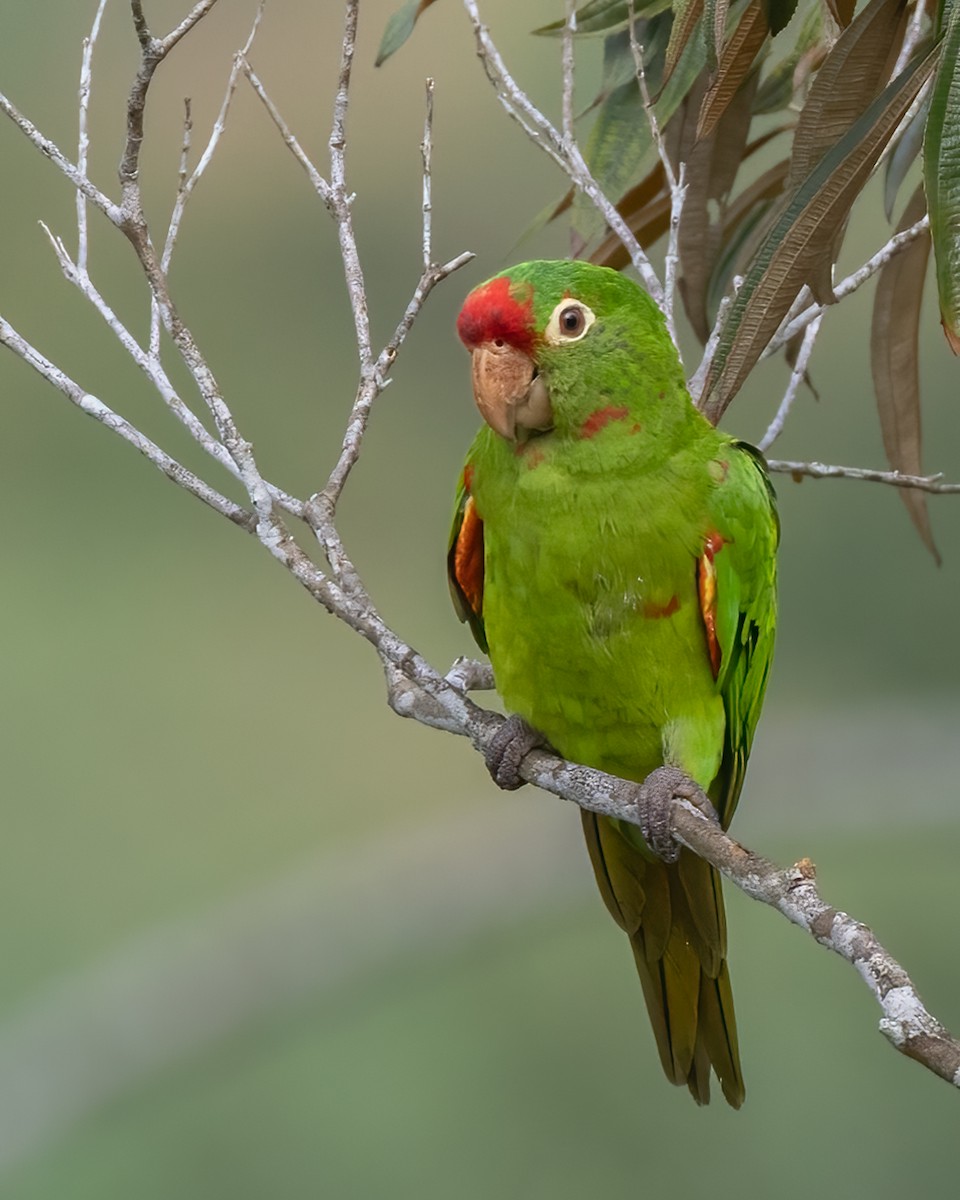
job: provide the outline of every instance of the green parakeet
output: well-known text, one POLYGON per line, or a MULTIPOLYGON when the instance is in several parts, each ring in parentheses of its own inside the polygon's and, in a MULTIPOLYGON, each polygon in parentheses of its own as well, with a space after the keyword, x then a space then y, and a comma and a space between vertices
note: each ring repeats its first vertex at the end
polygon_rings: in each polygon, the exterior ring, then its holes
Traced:
MULTIPOLYGON (((726 828, 736 805, 768 675, 774 639, 777 520, 774 496, 759 452, 714 428, 692 405, 662 314, 645 292, 618 272, 583 262, 539 261, 518 265, 473 290, 458 317, 458 334, 471 353, 474 396, 485 423, 471 447, 460 481, 448 562, 455 605, 489 655, 502 700, 566 758, 639 782, 664 765, 681 769, 707 792, 726 828)), ((708 1102, 711 1066, 730 1105, 740 1106, 744 1093, 726 951, 725 919, 719 875, 685 848, 672 863, 650 852, 636 827, 582 811, 583 827, 598 886, 611 915, 629 936, 664 1070, 671 1082, 687 1085, 698 1103, 708 1102)))

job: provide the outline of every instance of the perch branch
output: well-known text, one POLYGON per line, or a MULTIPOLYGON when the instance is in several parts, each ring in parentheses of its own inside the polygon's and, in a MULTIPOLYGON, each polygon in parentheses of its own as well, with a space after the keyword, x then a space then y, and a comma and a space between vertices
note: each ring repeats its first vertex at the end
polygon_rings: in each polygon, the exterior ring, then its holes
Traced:
MULTIPOLYGON (((880 1030, 893 1046, 956 1087, 960 1087, 960 1043, 927 1011, 905 969, 886 951, 868 927, 828 904, 818 893, 813 864, 805 858, 786 870, 735 842, 691 802, 677 799, 672 804, 672 827, 675 839, 711 864, 750 897, 772 907, 855 967, 881 1007, 880 1030)), ((559 758, 535 749, 521 762, 520 775, 526 781, 590 811, 636 825, 636 798, 638 785, 559 758)), ((432 725, 466 735, 481 752, 489 743, 503 718, 476 708, 466 700, 458 711, 434 687, 426 697, 407 673, 397 666, 387 672, 391 706, 399 713, 432 725)), ((459 659, 447 679, 471 672, 459 659)))

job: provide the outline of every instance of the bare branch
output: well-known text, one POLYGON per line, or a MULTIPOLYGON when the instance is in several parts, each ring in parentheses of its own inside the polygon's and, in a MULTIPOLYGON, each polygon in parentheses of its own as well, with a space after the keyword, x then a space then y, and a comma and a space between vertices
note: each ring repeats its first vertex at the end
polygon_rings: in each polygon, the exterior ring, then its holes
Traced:
MULTIPOLYGON (((169 53, 180 40, 194 28, 196 24, 212 10, 218 0, 200 0, 191 11, 160 43, 163 57, 169 53)), ((135 0, 135 4, 138 8, 140 4, 135 0)))
MULTIPOLYGON (((89 36, 84 40, 79 89, 79 105, 77 170, 86 177, 89 145, 88 124, 88 115, 92 76, 92 58, 95 45, 98 37, 106 0, 99 0, 99 2, 89 36)), ((86 198, 78 189, 76 196, 78 239, 77 261, 82 271, 86 269, 88 249, 86 198)))
POLYGON ((565 0, 566 18, 562 38, 562 94, 561 98, 562 118, 561 131, 566 154, 576 143, 574 115, 575 69, 575 56, 574 37, 576 30, 576 0, 565 0))
POLYGON ((810 322, 804 332, 802 342, 784 396, 778 409, 763 437, 757 444, 759 449, 764 452, 769 448, 780 435, 802 382, 806 379, 809 361, 821 326, 822 314, 810 322))
MULTIPOLYGON (((170 219, 161 258, 160 266, 164 274, 168 274, 186 205, 212 159, 226 128, 226 123, 239 78, 245 67, 246 57, 252 47, 262 20, 265 0, 260 0, 251 30, 243 47, 235 56, 228 79, 222 103, 207 143, 192 173, 188 174, 187 166, 192 127, 189 99, 185 100, 184 134, 180 166, 178 191, 170 219)), ((155 357, 159 352, 160 322, 159 304, 154 296, 151 307, 150 351, 155 357)))
POLYGON ((168 478, 234 523, 250 531, 255 523, 254 514, 232 502, 184 467, 97 397, 89 393, 46 358, 20 335, 4 318, 0 317, 0 344, 5 345, 86 414, 98 421, 132 445, 168 478))
POLYGON ((492 690, 496 687, 491 664, 462 656, 456 659, 443 679, 458 691, 467 692, 485 690, 492 690))
POLYGON ((421 142, 421 152, 423 177, 422 188, 422 266, 425 273, 429 271, 432 261, 432 131, 435 82, 433 78, 427 78, 425 86, 426 101, 423 138, 421 142))
POLYGON ((942 482, 942 475, 914 476, 892 471, 824 464, 816 461, 807 462, 770 459, 767 464, 771 471, 790 474, 796 477, 825 478, 841 478, 880 483, 901 488, 914 489, 934 494, 960 494, 960 483, 942 482))
MULTIPOLYGON (((880 1030, 897 1049, 960 1088, 960 1043, 925 1009, 911 980, 900 964, 884 949, 869 928, 829 905, 818 895, 813 864, 807 858, 784 870, 734 841, 691 802, 677 799, 672 803, 672 828, 675 838, 712 865, 750 897, 772 907, 855 967, 881 1007, 880 1030)), ((534 750, 520 763, 520 775, 526 781, 590 811, 637 825, 637 784, 534 750)), ((473 705, 465 696, 461 707, 434 685, 427 689, 409 665, 389 661, 387 675, 390 702, 395 711, 432 726, 464 734, 481 750, 489 744, 503 719, 473 705)), ((472 674, 468 663, 463 672, 469 679, 472 674)), ((450 675, 457 678, 457 663, 450 675)), ((443 680, 441 686, 455 690, 443 680)))
MULTIPOLYGON (((839 282, 833 289, 837 302, 857 290, 898 253, 929 227, 929 214, 925 215, 908 228, 894 235, 873 255, 858 268, 839 282)), ((765 350, 761 357, 765 358, 774 353, 825 312, 827 306, 811 304, 794 316, 789 316, 765 350)))
POLYGON ((331 187, 307 155, 268 94, 262 82, 245 57, 240 55, 242 70, 280 132, 284 142, 304 169, 314 189, 328 208, 332 211, 333 199, 331 187))
POLYGON ((679 342, 676 331, 675 318, 675 306, 679 260, 679 233, 683 207, 686 195, 685 164, 681 163, 676 173, 666 147, 648 88, 643 58, 643 49, 636 39, 634 6, 631 0, 629 7, 629 34, 636 75, 643 102, 645 114, 671 196, 670 227, 664 265, 664 293, 662 306, 668 332, 679 353, 679 342))
MULTIPOLYGON (((54 235, 45 224, 40 223, 51 244, 65 278, 80 291, 99 313, 127 353, 148 379, 167 407, 193 438, 218 464, 236 478, 240 478, 239 469, 225 447, 213 437, 177 392, 156 355, 145 352, 103 297, 86 271, 82 271, 71 259, 62 240, 54 235)), ((303 502, 268 484, 275 500, 290 514, 302 518, 304 509, 303 502)))
POLYGON ((648 257, 614 205, 604 194, 591 173, 575 141, 568 146, 563 135, 536 107, 510 74, 486 27, 481 20, 476 0, 462 0, 474 30, 478 55, 504 109, 520 124, 532 141, 553 159, 574 185, 592 201, 607 223, 621 240, 646 288, 657 304, 663 305, 663 287, 648 257))
POLYGON ((68 159, 52 141, 44 136, 16 107, 4 94, 0 92, 0 110, 13 122, 38 150, 60 170, 79 192, 89 200, 116 226, 122 226, 123 216, 120 207, 116 205, 104 194, 97 189, 81 170, 68 159))

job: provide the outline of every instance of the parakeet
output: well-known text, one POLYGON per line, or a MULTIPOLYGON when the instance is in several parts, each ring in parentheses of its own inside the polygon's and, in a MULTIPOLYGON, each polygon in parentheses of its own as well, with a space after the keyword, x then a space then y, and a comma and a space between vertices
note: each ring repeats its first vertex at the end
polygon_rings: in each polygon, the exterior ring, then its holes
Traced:
MULTIPOLYGON (((469 295, 457 320, 458 335, 471 353, 474 398, 485 422, 471 447, 459 483, 448 561, 454 605, 490 658, 503 702, 566 758, 639 782, 664 765, 680 769, 707 792, 725 829, 737 802, 771 662, 776 614, 776 551, 780 534, 773 493, 760 453, 713 427, 693 406, 660 309, 638 285, 613 270, 582 262, 537 261, 521 264, 485 282, 469 295)), ((686 848, 672 864, 650 852, 635 826, 581 811, 595 877, 608 910, 629 936, 664 1071, 672 1083, 686 1084, 699 1104, 708 1102, 711 1067, 730 1105, 738 1108, 745 1096, 726 953, 725 919, 719 875, 686 848)))

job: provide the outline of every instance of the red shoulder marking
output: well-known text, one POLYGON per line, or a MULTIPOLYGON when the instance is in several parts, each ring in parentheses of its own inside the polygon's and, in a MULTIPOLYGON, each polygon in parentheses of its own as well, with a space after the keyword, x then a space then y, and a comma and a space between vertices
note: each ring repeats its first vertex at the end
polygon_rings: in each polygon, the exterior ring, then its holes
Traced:
POLYGON ((722 655, 716 629, 717 607, 717 575, 714 557, 723 549, 724 539, 718 531, 713 531, 707 535, 704 552, 697 562, 697 582, 700 607, 706 634, 708 654, 714 679, 718 677, 721 665, 722 655))
POLYGON ((483 524, 472 497, 468 497, 464 506, 462 523, 453 550, 453 571, 456 584, 473 613, 479 617, 482 613, 484 570, 483 524))

